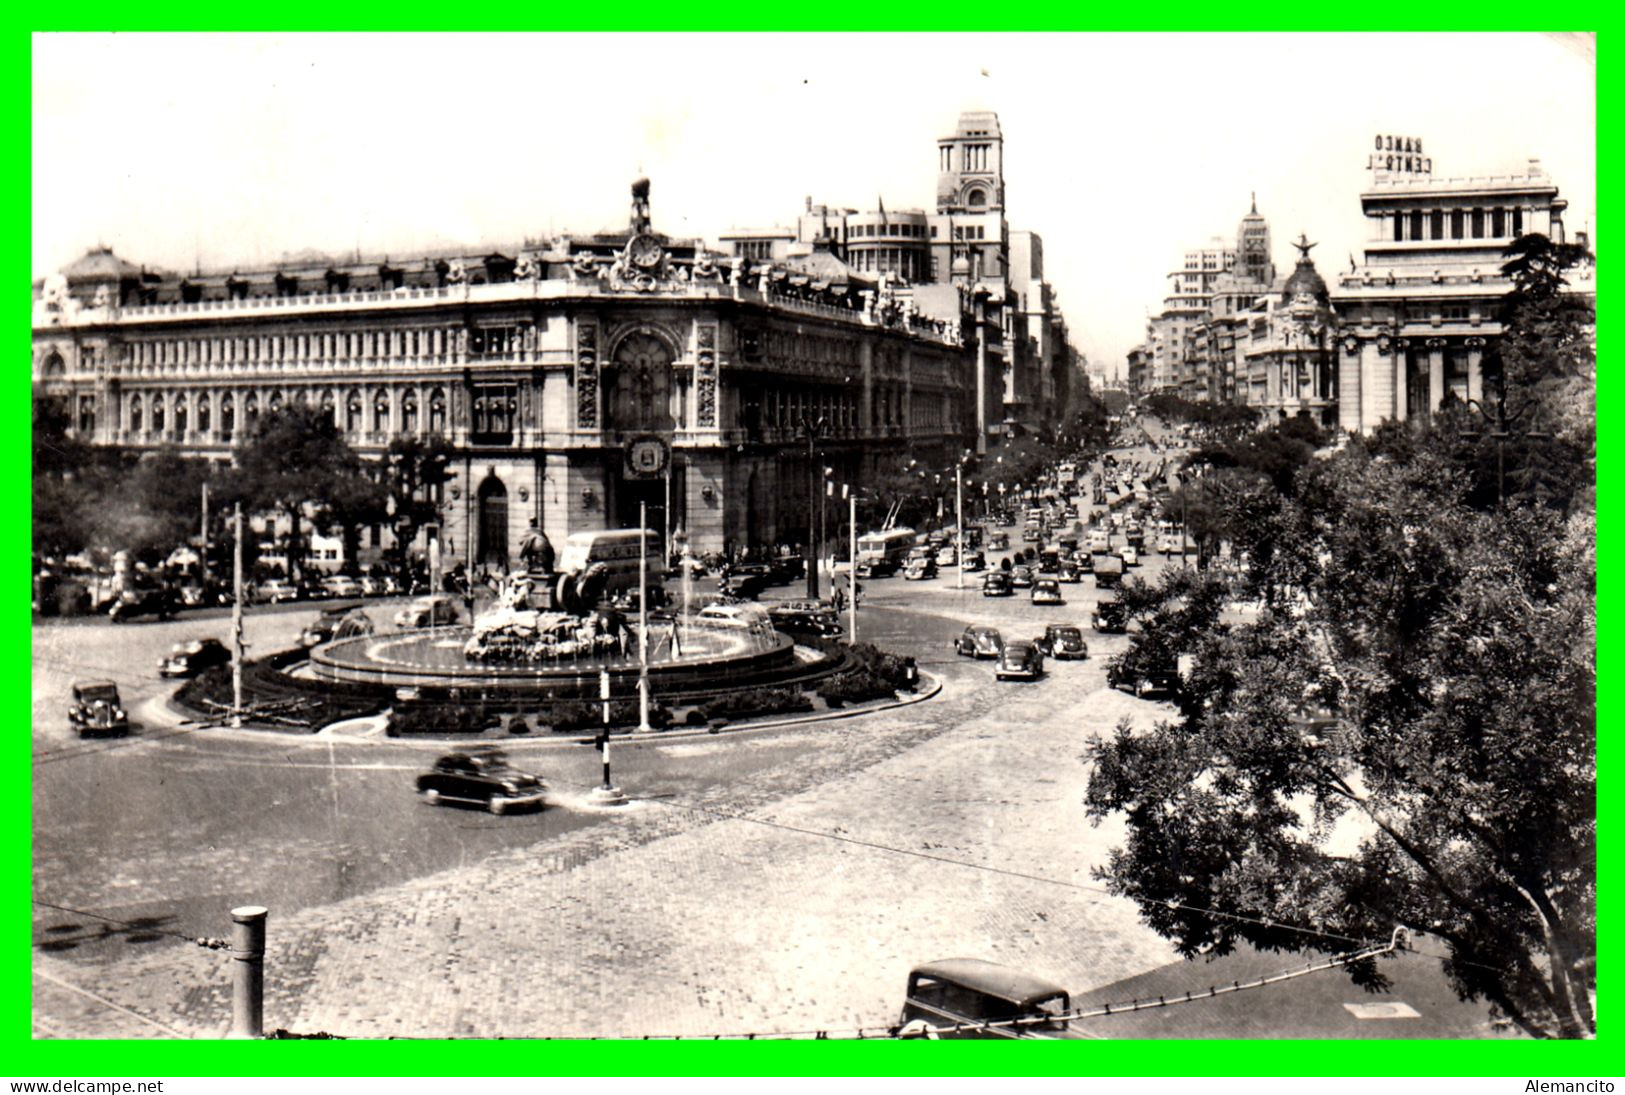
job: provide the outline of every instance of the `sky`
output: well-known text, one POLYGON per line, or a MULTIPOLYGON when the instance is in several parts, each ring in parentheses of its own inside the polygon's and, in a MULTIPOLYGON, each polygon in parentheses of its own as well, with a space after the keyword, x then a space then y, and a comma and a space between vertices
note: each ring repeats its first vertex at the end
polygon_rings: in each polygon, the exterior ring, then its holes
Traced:
POLYGON ((1366 233, 1358 201, 1375 135, 1421 136, 1437 177, 1509 173, 1537 156, 1570 203, 1566 224, 1596 233, 1595 59, 1591 38, 1503 34, 971 34, 35 35, 33 46, 33 275, 39 278, 102 243, 130 262, 169 269, 250 267, 309 249, 333 255, 387 253, 399 257, 457 244, 513 247, 526 238, 626 226, 631 180, 647 174, 656 231, 713 240, 731 227, 790 226, 806 201, 862 210, 935 207, 936 139, 951 133, 961 110, 996 110, 1005 138, 1006 213, 1012 228, 1036 231, 1075 345, 1107 372, 1121 371, 1187 250, 1233 239, 1253 193, 1270 224, 1275 264, 1289 270, 1300 231, 1319 244, 1312 254, 1328 281, 1360 254, 1366 233))

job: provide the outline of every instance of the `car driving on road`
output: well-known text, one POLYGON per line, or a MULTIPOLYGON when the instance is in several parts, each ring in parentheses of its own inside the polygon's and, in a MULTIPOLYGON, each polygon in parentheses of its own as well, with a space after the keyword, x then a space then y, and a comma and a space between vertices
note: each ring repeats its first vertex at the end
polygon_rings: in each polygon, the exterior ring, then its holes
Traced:
POLYGON ((481 806, 494 814, 502 814, 513 808, 543 805, 545 786, 539 776, 513 769, 504 753, 497 749, 483 752, 453 753, 440 757, 430 770, 419 775, 416 782, 417 792, 428 804, 459 803, 481 806))
POLYGON ((1009 575, 1002 571, 995 570, 990 572, 984 576, 982 593, 984 597, 1000 597, 1013 595, 1013 588, 1009 575))
POLYGON ((121 734, 129 731, 128 714, 122 706, 117 684, 108 680, 95 680, 75 683, 72 689, 68 718, 70 727, 83 737, 101 734, 121 734))
POLYGON ((1006 644, 1001 651, 997 664, 995 674, 998 680, 1015 679, 1036 680, 1043 675, 1043 657, 1035 644, 1028 642, 1011 642, 1006 644))
POLYGON ((1031 603, 1035 605, 1060 605, 1065 603, 1058 581, 1053 578, 1037 578, 1033 584, 1031 596, 1031 603))
POLYGON ((1051 624, 1047 626, 1044 635, 1033 642, 1045 656, 1061 660, 1082 660, 1088 658, 1088 649, 1080 628, 1072 625, 1051 624))
POLYGON ((229 664, 232 658, 229 651, 218 639, 209 638, 185 641, 174 644, 169 654, 158 663, 161 677, 193 677, 215 666, 229 664))
POLYGON ((970 625, 956 641, 954 645, 957 654, 977 658, 996 658, 1004 646, 1001 634, 998 629, 985 625, 970 625))

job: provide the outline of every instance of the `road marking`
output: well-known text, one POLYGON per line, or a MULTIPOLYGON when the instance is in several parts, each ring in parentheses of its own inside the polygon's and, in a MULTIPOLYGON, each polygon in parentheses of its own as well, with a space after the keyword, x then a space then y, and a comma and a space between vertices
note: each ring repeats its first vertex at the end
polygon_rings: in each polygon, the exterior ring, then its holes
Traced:
POLYGON ((1364 1003, 1344 1003, 1344 1007, 1356 1018, 1363 1020, 1421 1018, 1420 1013, 1405 1002, 1394 1002, 1364 1003))

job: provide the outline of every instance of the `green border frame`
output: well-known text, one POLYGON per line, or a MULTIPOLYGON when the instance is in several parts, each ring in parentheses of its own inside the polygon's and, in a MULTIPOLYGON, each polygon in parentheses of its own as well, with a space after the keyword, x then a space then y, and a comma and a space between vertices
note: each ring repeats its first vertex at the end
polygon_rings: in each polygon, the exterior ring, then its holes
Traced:
MULTIPOLYGON (((1574 1079, 1625 1075, 1625 1059, 1608 1027, 1609 999, 1602 999, 1603 1037, 1588 1043, 1396 1041, 1371 1044, 1328 1041, 1247 1041, 907 1042, 490 1042, 474 1055, 450 1055, 442 1042, 230 1042, 34 1041, 31 1036, 30 797, 11 793, 0 807, 18 857, 7 870, 13 900, 6 910, 5 993, 0 1007, 4 1071, 19 1077, 356 1076, 439 1076, 452 1059, 485 1075, 763 1076, 770 1075, 1518 1076, 1574 1079)), ((702 8, 537 10, 515 4, 473 9, 403 2, 371 10, 303 4, 244 13, 192 5, 144 10, 105 3, 10 13, 3 54, 17 62, 4 72, 14 149, 31 148, 31 34, 46 31, 217 29, 236 32, 288 26, 311 30, 782 31, 1085 31, 1190 30, 1398 31, 1530 29, 1534 20, 1554 18, 1597 30, 1600 44, 1611 45, 1614 19, 1594 0, 1550 12, 1500 0, 1400 12, 1373 8, 1361 15, 1270 0, 1242 11, 1209 5, 1163 5, 1154 12, 1074 8, 1061 2, 986 12, 945 11, 940 3, 891 0, 882 8, 839 12, 778 9, 734 1, 702 8)), ((1612 507, 1600 504, 1617 482, 1614 424, 1622 421, 1620 386, 1605 375, 1599 387, 1599 602, 1609 605, 1618 586, 1613 577, 1612 507)), ((0 460, 16 471, 0 484, 0 496, 13 499, 1 512, 28 514, 28 377, 18 370, 15 402, 0 402, 0 460)), ((4 710, 29 720, 31 632, 20 624, 0 637, 4 710)), ((13 212, 4 241, 10 268, 30 277, 31 177, 17 169, 10 188, 13 212)), ((1613 109, 1621 82, 1614 73, 1598 69, 1599 206, 1606 203, 1619 153, 1599 138, 1618 133, 1613 109)), ((1366 81, 1404 78, 1378 69, 1317 79, 1283 64, 1277 80, 1285 94, 1310 89, 1330 102, 1366 81)), ((30 522, 21 519, 0 527, 0 547, 15 577, 3 587, 21 615, 30 551, 30 522)), ((1616 802, 1599 800, 1601 907, 1606 910, 1617 877, 1609 833, 1621 814, 1616 802)), ((1622 710, 1620 687, 1599 688, 1599 725, 1622 710)), ((1600 940, 1602 984, 1612 983, 1610 957, 1622 952, 1606 934, 1600 940)), ((1610 770, 1619 764, 1610 735, 1599 735, 1599 764, 1610 770)), ((1615 647, 1599 639, 1600 680, 1608 680, 1615 647)), ((15 733, 18 765, 26 764, 27 735, 15 733)))

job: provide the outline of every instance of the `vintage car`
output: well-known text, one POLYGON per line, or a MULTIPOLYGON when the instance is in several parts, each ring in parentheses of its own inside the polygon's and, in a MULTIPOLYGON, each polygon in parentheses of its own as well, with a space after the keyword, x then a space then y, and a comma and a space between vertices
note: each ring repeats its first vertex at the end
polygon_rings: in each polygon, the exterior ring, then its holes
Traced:
POLYGON ((882 558, 860 559, 857 565, 857 575, 860 579, 892 577, 898 572, 896 561, 882 558))
POLYGON ((172 647, 168 655, 159 662, 159 674, 164 677, 192 677, 216 666, 230 664, 231 653, 218 639, 209 638, 178 642, 172 647))
POLYGON ((1059 605, 1065 603, 1058 581, 1053 578, 1039 578, 1034 581, 1031 594, 1031 603, 1035 605, 1059 605))
POLYGON ((1122 602, 1113 600, 1104 600, 1099 602, 1091 616, 1091 625, 1095 631, 1105 633, 1123 633, 1127 632, 1128 615, 1127 608, 1122 602))
POLYGON ((430 770, 419 775, 416 784, 418 794, 428 804, 459 803, 480 806, 495 814, 502 814, 510 809, 528 806, 543 807, 545 786, 538 776, 516 770, 508 762, 506 755, 498 750, 452 753, 440 757, 430 770))
POLYGON ((1082 660, 1088 658, 1088 647, 1078 626, 1052 624, 1047 626, 1044 635, 1033 642, 1045 656, 1061 660, 1082 660))
POLYGON ((1155 695, 1166 696, 1174 694, 1179 688, 1180 678, 1177 664, 1171 663, 1125 665, 1120 658, 1108 668, 1107 679, 1108 686, 1115 689, 1125 689, 1140 697, 1155 695))
POLYGON ((1015 565, 1010 572, 1010 580, 1012 587, 1029 589, 1033 587, 1034 579, 1032 568, 1026 565, 1015 565))
POLYGON ((1035 644, 1028 642, 1010 642, 1003 647, 996 665, 995 675, 998 680, 1015 679, 1036 680, 1043 675, 1043 656, 1035 644))
POLYGON ((1013 596, 1013 588, 1009 574, 1001 570, 991 571, 984 576, 982 592, 984 597, 1013 596))
POLYGON ((770 607, 767 613, 774 626, 787 632, 828 636, 838 636, 845 633, 832 606, 824 602, 800 600, 777 603, 770 607))
POLYGON ((108 611, 109 619, 116 623, 131 619, 141 615, 153 615, 163 621, 174 615, 181 605, 179 592, 170 587, 142 589, 126 589, 114 599, 108 611))
POLYGON ((324 578, 320 583, 327 596, 336 597, 355 597, 363 595, 363 586, 356 578, 340 575, 334 575, 324 578))
POLYGON ((990 536, 988 545, 990 550, 997 551, 1008 550, 1010 545, 1008 533, 1003 532, 995 532, 990 536))
POLYGON ((335 639, 372 634, 372 625, 359 604, 350 603, 324 608, 314 621, 301 632, 300 643, 307 648, 335 639))
POLYGON ((456 624, 459 614, 455 599, 448 595, 432 595, 418 598, 400 610, 394 617, 395 626, 404 629, 411 629, 456 624))
POLYGON ((984 625, 971 625, 966 628, 964 632, 954 643, 955 652, 959 655, 977 658, 994 658, 998 656, 1003 647, 1002 636, 998 629, 984 625))
POLYGON ((902 1038, 1025 1039, 1053 1038, 1068 1030, 1069 993, 1058 985, 1016 969, 979 959, 954 957, 917 966, 909 974, 899 1033, 902 1038))
POLYGON ((1060 564, 1057 573, 1057 580, 1063 583, 1076 584, 1082 582, 1082 572, 1079 566, 1070 559, 1060 564))
POLYGON ((254 592, 253 600, 257 603, 279 604, 285 602, 297 600, 300 594, 298 588, 285 579, 276 578, 261 582, 254 592))
POLYGON ((967 552, 965 561, 962 569, 967 572, 982 571, 986 566, 986 559, 982 550, 975 550, 967 552))
POLYGON ((937 565, 934 557, 917 557, 910 560, 904 574, 905 580, 923 580, 937 577, 937 565))
POLYGON ((1141 561, 1138 550, 1133 545, 1129 545, 1122 548, 1118 553, 1122 559, 1125 567, 1137 567, 1141 565, 1141 561))
POLYGON ((117 686, 113 681, 95 680, 75 683, 73 687, 68 715, 69 725, 81 737, 104 734, 123 734, 129 731, 128 714, 122 706, 117 686))

